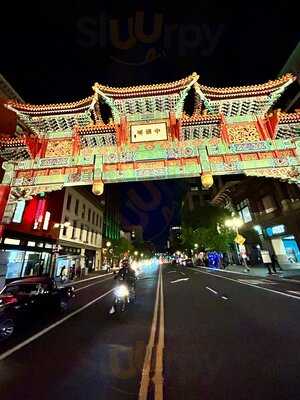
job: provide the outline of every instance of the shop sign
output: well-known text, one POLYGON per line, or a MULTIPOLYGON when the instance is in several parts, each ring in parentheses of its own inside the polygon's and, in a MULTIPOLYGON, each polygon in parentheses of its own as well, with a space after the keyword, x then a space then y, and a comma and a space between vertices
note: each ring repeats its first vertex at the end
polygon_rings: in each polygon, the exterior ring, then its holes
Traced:
POLYGON ((81 251, 80 248, 68 247, 62 246, 60 250, 60 253, 65 254, 80 254, 81 251))
POLYGON ((271 263, 271 259, 270 254, 267 250, 261 250, 261 254, 262 260, 264 264, 268 264, 271 263))
POLYGON ((272 226, 274 227, 268 227, 266 228, 266 232, 269 237, 276 235, 278 235, 282 234, 286 232, 286 228, 285 225, 281 224, 283 225, 272 226))

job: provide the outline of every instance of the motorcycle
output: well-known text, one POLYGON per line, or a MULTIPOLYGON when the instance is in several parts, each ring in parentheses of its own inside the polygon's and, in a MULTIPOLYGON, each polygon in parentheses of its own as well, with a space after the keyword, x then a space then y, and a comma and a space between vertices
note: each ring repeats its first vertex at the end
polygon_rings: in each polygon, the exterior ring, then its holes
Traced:
POLYGON ((123 313, 127 311, 129 303, 134 302, 135 298, 135 289, 133 288, 129 288, 127 284, 121 281, 123 281, 123 279, 119 279, 119 284, 115 287, 114 292, 114 299, 113 304, 109 312, 109 314, 119 316, 123 313))

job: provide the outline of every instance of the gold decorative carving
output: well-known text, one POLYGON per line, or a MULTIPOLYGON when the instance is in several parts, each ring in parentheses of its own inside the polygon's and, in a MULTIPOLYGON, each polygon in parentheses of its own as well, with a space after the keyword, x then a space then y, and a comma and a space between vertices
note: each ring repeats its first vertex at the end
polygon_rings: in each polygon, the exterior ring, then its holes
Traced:
POLYGON ((209 156, 209 161, 212 163, 223 163, 224 161, 222 156, 211 156, 210 158, 209 156))
POLYGON ((45 157, 52 157, 56 156, 59 157, 68 156, 72 155, 72 140, 52 140, 48 142, 48 143, 46 152, 45 157))
POLYGON ((257 160, 258 158, 257 154, 244 154, 243 153, 242 158, 244 161, 257 160))
POLYGON ((236 125, 229 125, 227 129, 228 130, 228 134, 231 142, 236 143, 254 142, 260 140, 260 136, 255 124, 238 124, 236 125))
POLYGON ((226 162, 228 163, 235 162, 239 161, 240 159, 239 155, 228 155, 224 158, 226 158, 226 162))
POLYGON ((64 169, 62 168, 53 168, 55 169, 50 169, 49 171, 49 175, 64 175, 64 169))

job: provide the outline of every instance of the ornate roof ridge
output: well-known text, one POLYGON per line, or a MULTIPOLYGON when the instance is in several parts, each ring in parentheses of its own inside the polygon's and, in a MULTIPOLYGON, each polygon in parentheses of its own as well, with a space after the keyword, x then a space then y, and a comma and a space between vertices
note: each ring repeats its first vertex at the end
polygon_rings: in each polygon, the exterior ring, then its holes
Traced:
POLYGON ((279 110, 278 112, 279 122, 286 122, 295 121, 300 122, 300 112, 294 111, 296 112, 290 113, 284 112, 279 110))
POLYGON ((293 74, 289 73, 279 78, 274 80, 270 80, 266 82, 261 84, 257 84, 241 86, 223 87, 224 88, 211 87, 204 85, 200 85, 200 89, 209 97, 209 96, 213 97, 234 96, 238 94, 251 95, 259 95, 267 93, 274 91, 290 81, 292 82, 297 78, 293 74))
POLYGON ((80 134, 80 132, 85 133, 91 131, 108 131, 115 130, 116 128, 116 124, 114 123, 110 123, 106 124, 102 123, 98 123, 96 124, 92 124, 80 127, 78 125, 77 130, 80 134))
POLYGON ((194 81, 196 82, 199 78, 199 75, 194 72, 186 77, 176 81, 169 82, 144 85, 137 85, 125 87, 116 87, 108 86, 97 83, 94 84, 93 89, 97 89, 103 91, 104 93, 113 95, 114 94, 120 96, 120 95, 144 92, 150 92, 160 90, 158 91, 167 90, 182 89, 194 81))
POLYGON ((8 100, 6 103, 8 106, 18 111, 23 112, 21 111, 27 112, 25 111, 32 112, 54 111, 70 110, 75 109, 78 107, 87 106, 93 101, 93 96, 90 96, 83 99, 76 101, 72 102, 60 103, 55 103, 39 105, 26 103, 22 103, 14 100, 8 100))
POLYGON ((0 139, 0 146, 12 144, 21 144, 19 145, 25 144, 25 137, 5 137, 1 136, 0 139))
POLYGON ((186 116, 180 121, 183 123, 193 122, 212 121, 218 121, 223 117, 219 114, 198 114, 190 116, 186 116))

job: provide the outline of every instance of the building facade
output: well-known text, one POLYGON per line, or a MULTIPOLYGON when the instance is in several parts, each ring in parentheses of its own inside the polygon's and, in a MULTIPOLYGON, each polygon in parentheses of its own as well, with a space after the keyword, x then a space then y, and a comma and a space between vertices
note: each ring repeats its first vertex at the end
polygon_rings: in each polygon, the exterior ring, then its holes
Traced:
POLYGON ((101 269, 102 261, 102 243, 103 223, 104 217, 103 208, 99 199, 86 190, 82 189, 66 188, 64 192, 63 206, 59 229, 58 241, 59 249, 59 254, 57 258, 57 269, 56 274, 58 275, 60 269, 63 265, 70 268, 71 264, 75 264, 75 268, 85 268, 89 271, 101 269))
POLYGON ((245 250, 249 256, 252 263, 256 264, 261 262, 260 254, 262 250, 268 250, 270 254, 275 254, 281 266, 286 267, 292 267, 294 263, 300 262, 300 191, 298 186, 294 184, 289 184, 275 179, 261 178, 257 178, 253 178, 235 183, 231 185, 223 186, 213 200, 214 204, 220 205, 225 202, 231 201, 231 208, 243 219, 243 224, 239 231, 246 239, 245 244, 245 250))
POLYGON ((37 196, 29 200, 19 201, 15 210, 12 222, 8 224, 0 243, 0 266, 2 273, 9 279, 45 273, 55 276, 59 275, 63 265, 68 272, 73 266, 77 269, 88 271, 101 269, 102 232, 103 228, 103 208, 100 204, 98 199, 87 190, 78 188, 66 188, 59 191, 37 196))
POLYGON ((120 224, 121 226, 120 219, 120 200, 119 193, 117 185, 107 185, 104 195, 105 209, 104 213, 103 236, 106 241, 116 240, 120 238, 120 229, 121 231, 120 224))

